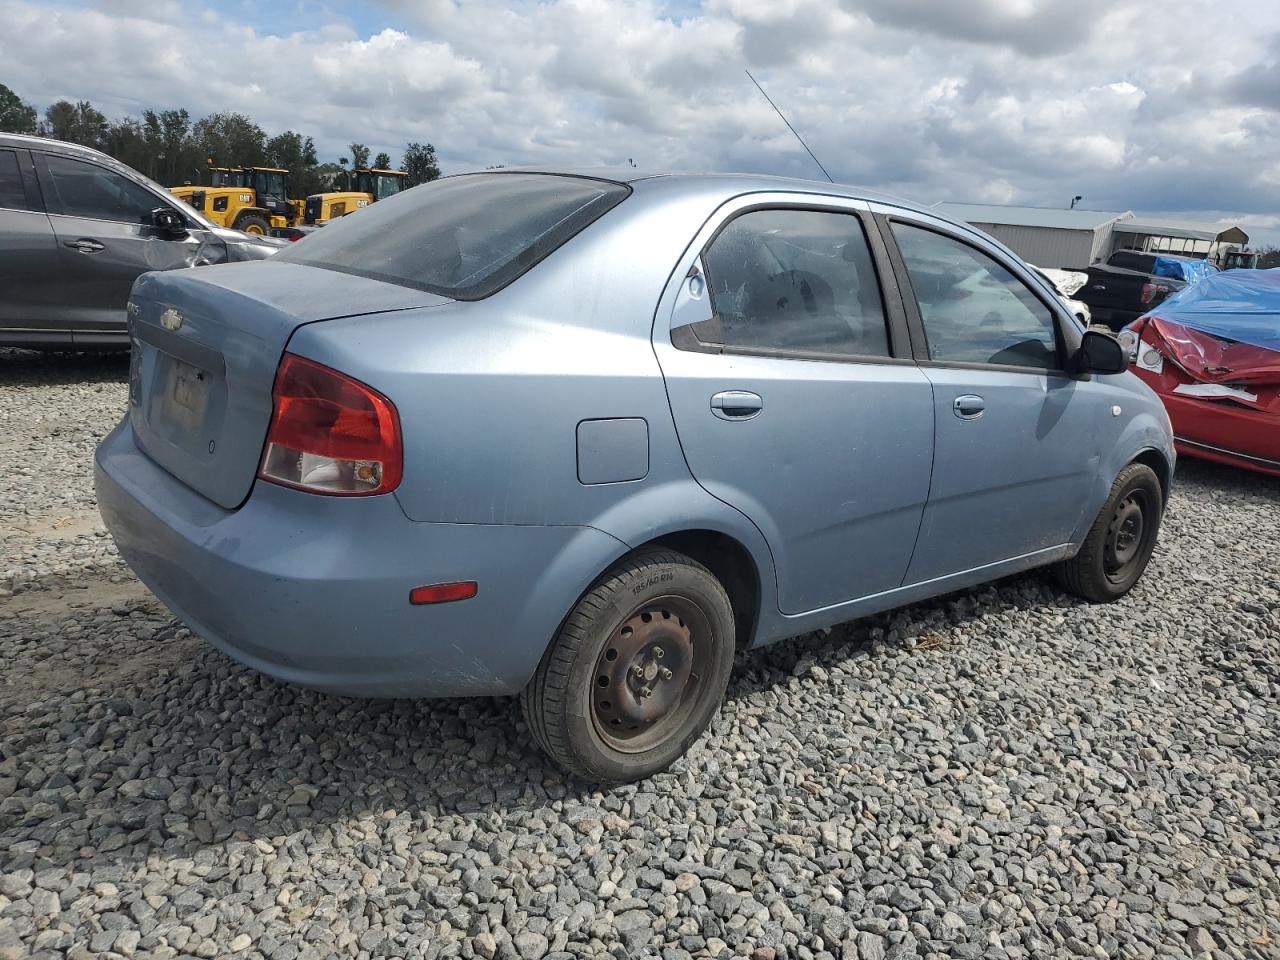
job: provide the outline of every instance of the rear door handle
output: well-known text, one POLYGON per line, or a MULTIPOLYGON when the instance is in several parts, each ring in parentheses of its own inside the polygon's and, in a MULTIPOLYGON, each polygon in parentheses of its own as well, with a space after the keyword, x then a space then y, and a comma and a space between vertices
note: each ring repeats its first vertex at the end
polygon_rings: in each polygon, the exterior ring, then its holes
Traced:
POLYGON ((94 253, 99 252, 104 249, 104 245, 99 241, 89 238, 80 238, 80 239, 64 241, 64 245, 77 250, 82 253, 94 253))
POLYGON ((720 392, 712 396, 710 403, 713 415, 725 420, 747 420, 759 415, 764 406, 762 398, 753 392, 737 390, 729 390, 720 392))
POLYGON ((953 402, 953 411, 958 418, 965 419, 975 419, 981 416, 985 409, 985 402, 982 397, 975 395, 963 395, 956 398, 953 402))

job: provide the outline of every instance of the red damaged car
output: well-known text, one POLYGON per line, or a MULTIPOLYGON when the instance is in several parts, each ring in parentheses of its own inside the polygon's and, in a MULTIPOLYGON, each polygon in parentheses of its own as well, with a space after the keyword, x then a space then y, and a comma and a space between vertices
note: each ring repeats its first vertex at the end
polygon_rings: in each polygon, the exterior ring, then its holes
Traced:
POLYGON ((1280 269, 1263 270, 1234 270, 1208 276, 1167 300, 1126 327, 1119 338, 1129 351, 1133 371, 1160 395, 1172 423, 1178 452, 1280 476, 1280 269))

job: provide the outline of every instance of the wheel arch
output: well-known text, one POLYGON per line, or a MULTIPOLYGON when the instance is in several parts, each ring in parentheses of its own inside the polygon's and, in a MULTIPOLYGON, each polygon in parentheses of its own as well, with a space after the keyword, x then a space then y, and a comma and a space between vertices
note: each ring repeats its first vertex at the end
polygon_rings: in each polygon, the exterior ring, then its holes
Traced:
POLYGON ((735 644, 740 650, 751 646, 759 623, 762 594, 760 572, 755 560, 746 546, 728 534, 710 529, 688 529, 668 533, 650 540, 636 547, 629 556, 654 548, 668 548, 685 555, 706 567, 720 582, 728 595, 735 620, 735 644))
POLYGON ((1160 484, 1164 503, 1168 504, 1172 483, 1172 466, 1166 456, 1157 449, 1150 447, 1140 451, 1129 463, 1139 463, 1147 466, 1153 470, 1160 484))

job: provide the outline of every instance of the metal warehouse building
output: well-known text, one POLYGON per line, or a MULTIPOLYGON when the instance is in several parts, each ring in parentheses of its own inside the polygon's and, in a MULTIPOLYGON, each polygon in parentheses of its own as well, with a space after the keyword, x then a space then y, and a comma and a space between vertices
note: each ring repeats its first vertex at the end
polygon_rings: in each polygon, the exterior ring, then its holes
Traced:
POLYGON ((934 208, 950 217, 969 223, 998 239, 1029 263, 1054 268, 1083 269, 1112 253, 1113 231, 1117 222, 1134 218, 1133 212, 1111 212, 942 202, 934 208))
POLYGON ((1167 220, 1137 219, 1132 211, 1116 212, 943 202, 935 205, 936 210, 980 229, 999 240, 1028 262, 1044 267, 1083 269, 1122 248, 1203 257, 1218 261, 1226 251, 1239 248, 1248 243, 1248 235, 1238 226, 1167 220))

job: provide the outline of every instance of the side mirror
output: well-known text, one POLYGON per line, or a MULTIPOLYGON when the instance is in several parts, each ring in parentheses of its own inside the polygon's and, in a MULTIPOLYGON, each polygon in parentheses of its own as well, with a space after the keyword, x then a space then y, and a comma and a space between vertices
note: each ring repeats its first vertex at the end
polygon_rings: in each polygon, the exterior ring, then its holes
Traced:
POLYGON ((160 207, 153 210, 143 218, 144 224, 151 226, 166 237, 175 239, 185 237, 188 232, 185 221, 179 213, 169 207, 160 207))
POLYGON ((1124 372, 1129 365, 1123 348, 1114 335, 1091 329, 1083 334, 1081 344, 1073 358, 1071 373, 1077 375, 1096 374, 1116 374, 1124 372))

